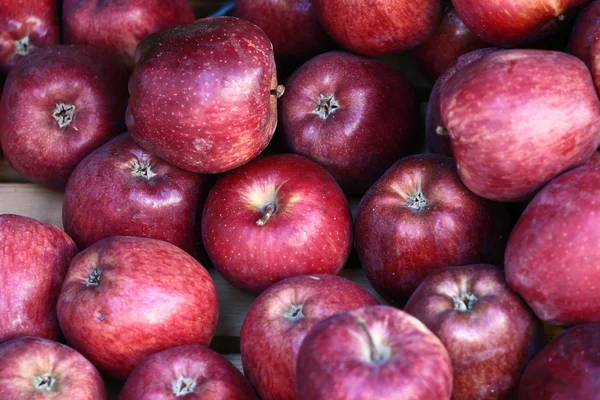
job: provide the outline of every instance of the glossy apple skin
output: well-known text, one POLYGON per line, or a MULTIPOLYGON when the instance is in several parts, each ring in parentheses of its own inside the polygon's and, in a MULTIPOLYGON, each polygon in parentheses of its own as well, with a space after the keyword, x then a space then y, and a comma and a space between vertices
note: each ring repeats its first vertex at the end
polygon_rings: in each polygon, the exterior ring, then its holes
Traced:
POLYGON ((301 344, 310 329, 321 320, 336 314, 365 306, 378 304, 377 300, 361 286, 351 281, 337 276, 323 274, 292 277, 276 283, 260 295, 253 304, 245 318, 240 335, 242 360, 245 375, 263 400, 296 400, 296 367, 297 355, 301 344))
POLYGON ((72 260, 59 297, 57 309, 59 322, 67 341, 100 369, 116 378, 124 380, 138 363, 146 356, 168 348, 186 344, 209 344, 214 334, 218 317, 218 303, 215 286, 208 272, 192 257, 180 249, 168 243, 154 239, 118 236, 102 240, 82 252, 72 260), (95 280, 93 276, 100 269, 100 277, 95 280))
POLYGON ((271 40, 273 44, 275 55, 283 60, 292 61, 304 61, 331 48, 332 42, 319 23, 311 0, 235 0, 234 15, 253 23, 263 30, 271 40))
POLYGON ((77 247, 71 238, 57 227, 29 218, 15 215, 3 214, 0 218, 0 285, 0 343, 16 337, 25 336, 35 336, 55 340, 59 340, 60 334, 56 313, 56 306, 62 283, 71 260, 77 253, 77 247))
POLYGON ((58 43, 60 38, 60 30, 58 18, 58 0, 3 0, 0 4, 0 75, 5 74, 22 58, 30 53, 33 49, 50 46, 58 43))
POLYGON ((426 129, 427 147, 429 151, 436 154, 440 154, 452 157, 452 152, 450 138, 446 133, 438 133, 439 127, 443 128, 442 116, 440 106, 440 95, 443 87, 457 72, 474 62, 489 54, 501 50, 498 48, 485 48, 470 52, 459 57, 447 67, 436 81, 433 87, 429 100, 426 119, 426 129))
POLYGON ((445 10, 440 24, 435 32, 424 42, 419 45, 415 50, 415 54, 419 63, 420 70, 426 78, 433 82, 435 82, 448 66, 452 64, 458 57, 478 49, 488 47, 488 45, 482 41, 467 28, 452 6, 448 5, 445 10))
POLYGON ((402 75, 389 66, 379 61, 342 52, 331 52, 316 57, 305 64, 287 81, 286 92, 281 101, 281 113, 285 139, 291 151, 309 158, 327 169, 346 192, 362 194, 397 160, 408 153, 416 135, 418 105, 415 91, 411 83, 402 75), (329 113, 318 114, 319 104, 325 104, 323 97, 332 97, 338 108, 329 113))
POLYGON ((404 158, 392 166, 361 200, 356 218, 355 233, 355 244, 364 270, 371 284, 388 301, 402 306, 428 274, 442 267, 482 263, 501 263, 505 244, 509 231, 508 215, 502 205, 480 198, 468 190, 461 182, 451 159, 441 155, 417 155, 404 158), (422 195, 425 203, 415 204, 414 197, 422 195))
POLYGON ((569 20, 564 15, 575 8, 586 4, 590 0, 542 0, 533 2, 529 0, 451 0, 458 14, 468 28, 482 40, 487 43, 505 47, 512 47, 520 44, 534 37, 540 37, 541 33, 548 34, 559 27, 560 23, 569 20))
POLYGON ((148 356, 137 366, 128 379, 118 400, 163 399, 182 397, 188 400, 255 400, 256 396, 242 374, 224 357, 203 345, 193 344, 173 348, 148 356), (193 385, 193 389, 184 390, 180 389, 182 384, 193 385), (189 381, 180 380, 186 377, 189 381))
POLYGON ((409 1, 403 0, 375 0, 367 2, 360 0, 313 0, 318 18, 328 34, 341 46, 353 52, 367 56, 378 56, 400 52, 414 47, 427 39, 437 28, 442 16, 442 0, 409 1))
POLYGON ((158 30, 181 24, 193 22, 195 18, 193 10, 189 0, 97 0, 63 0, 63 15, 64 39, 65 43, 87 45, 104 48, 122 57, 129 66, 133 64, 135 51, 139 42, 150 34, 158 30))
POLYGON ((595 37, 600 27, 600 1, 593 1, 579 13, 573 27, 569 44, 569 52, 580 59, 589 66, 591 61, 592 54, 591 53, 595 37))
POLYGON ((368 306, 332 316, 319 322, 307 335, 299 350, 297 369, 298 400, 324 400, 429 399, 450 400, 452 391, 452 367, 448 353, 438 338, 419 321, 405 312, 386 306, 368 306), (373 360, 378 354, 383 355, 380 359, 373 360))
POLYGON ((123 235, 153 238, 169 242, 192 254, 201 240, 200 233, 201 216, 205 195, 208 190, 207 177, 177 168, 148 152, 134 142, 129 134, 125 133, 115 138, 89 155, 76 168, 68 183, 63 204, 63 226, 82 250, 107 237, 123 235))
POLYGON ((72 171, 83 158, 114 136, 123 132, 127 95, 126 87, 128 76, 127 70, 116 57, 102 50, 89 47, 61 45, 37 50, 12 69, 6 81, 0 105, 0 138, 3 151, 11 166, 28 180, 54 190, 63 190, 72 171), (75 107, 71 121, 58 119, 60 104, 75 107))
POLYGON ((285 154, 261 158, 227 175, 215 184, 208 195, 202 218, 202 237, 208 255, 214 265, 224 278, 238 289, 252 293, 259 293, 276 282, 291 276, 322 273, 337 274, 343 267, 350 253, 352 242, 352 220, 349 206, 344 194, 331 175, 318 165, 299 155, 285 154), (274 215, 261 226, 257 222, 263 219, 270 204, 275 206, 274 215))
POLYGON ((600 249, 597 244, 600 240, 600 203, 596 200, 600 194, 600 165, 585 165, 562 175, 552 181, 539 192, 522 215, 510 236, 505 255, 505 271, 507 280, 511 287, 524 298, 540 319, 553 324, 564 325, 600 321, 600 294, 597 289, 597 283, 600 279, 600 271, 597 267, 600 262, 600 249))
POLYGON ((462 180, 471 191, 485 198, 500 201, 518 201, 530 198, 540 187, 559 174, 584 162, 595 152, 600 142, 600 104, 588 69, 582 61, 565 53, 536 50, 506 50, 490 54, 457 72, 443 87, 440 97, 443 124, 450 136, 452 151, 462 180))
POLYGON ((28 399, 35 400, 58 399, 96 400, 107 400, 107 394, 101 376, 91 363, 76 351, 62 344, 42 338, 26 336, 9 341, 0 346, 0 399, 28 399), (56 381, 49 387, 37 388, 35 382, 36 376, 48 375, 56 381))
POLYGON ((143 147, 169 162, 184 169, 201 173, 220 173, 239 167, 254 158, 265 149, 272 137, 277 123, 277 77, 272 45, 267 36, 256 26, 246 21, 232 17, 216 17, 199 20, 194 23, 163 30, 148 36, 138 47, 133 75, 129 85, 131 94, 126 120, 128 128, 135 140, 143 147))
POLYGON ((448 351, 453 365, 453 400, 478 400, 513 399, 516 395, 520 379, 529 361, 543 343, 543 329, 541 323, 523 301, 508 287, 501 269, 491 265, 472 265, 444 268, 434 272, 424 280, 408 301, 404 310, 417 318, 438 336, 448 351))

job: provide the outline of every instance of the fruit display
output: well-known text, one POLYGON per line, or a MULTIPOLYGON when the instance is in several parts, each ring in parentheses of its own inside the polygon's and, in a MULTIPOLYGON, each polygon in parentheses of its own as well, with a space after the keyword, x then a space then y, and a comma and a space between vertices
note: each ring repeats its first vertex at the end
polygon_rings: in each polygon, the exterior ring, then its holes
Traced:
POLYGON ((600 400, 600 0, 12 0, 0 0, 0 400, 600 400))

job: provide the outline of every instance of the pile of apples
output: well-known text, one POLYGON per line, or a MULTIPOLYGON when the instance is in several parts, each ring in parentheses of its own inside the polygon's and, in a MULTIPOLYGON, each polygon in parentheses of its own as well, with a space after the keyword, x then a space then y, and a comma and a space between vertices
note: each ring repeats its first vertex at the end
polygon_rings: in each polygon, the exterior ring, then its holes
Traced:
POLYGON ((107 399, 107 391, 100 373, 125 383, 120 400, 165 399, 364 400, 600 399, 600 152, 600 0, 419 0, 236 0, 232 16, 213 16, 196 20, 188 0, 0 0, 0 69, 4 83, 0 105, 0 144, 5 158, 25 179, 64 194, 62 229, 23 216, 0 214, 0 399, 107 399), (233 287, 258 296, 245 318, 239 339, 244 376, 224 357, 209 348, 220 312, 215 284, 204 265, 212 265, 233 287), (412 50, 424 76, 434 81, 424 125, 419 115, 419 93, 403 74, 376 57, 412 50), (357 284, 337 275, 347 263, 354 245, 366 277, 385 304, 357 284), (544 339, 544 324, 570 328, 547 344, 544 339), (566 31, 570 47, 545 51, 557 44, 566 31), (348 199, 361 198, 353 218, 348 199), (415 155, 426 140, 429 152, 415 155))

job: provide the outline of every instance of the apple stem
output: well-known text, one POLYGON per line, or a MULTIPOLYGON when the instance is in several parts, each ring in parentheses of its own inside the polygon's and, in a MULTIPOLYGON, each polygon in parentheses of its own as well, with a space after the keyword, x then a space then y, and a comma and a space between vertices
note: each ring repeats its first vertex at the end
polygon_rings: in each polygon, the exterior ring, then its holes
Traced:
POLYGON ((132 168, 132 174, 135 176, 144 178, 148 180, 152 178, 157 175, 157 174, 152 171, 151 167, 152 167, 151 163, 149 159, 144 157, 135 161, 132 168))
POLYGON ((365 321, 360 317, 357 322, 364 332, 368 342, 370 355, 369 357, 372 362, 379 364, 389 360, 390 356, 390 350, 386 347, 380 347, 376 345, 365 321))
POLYGON ((284 317, 294 322, 300 320, 304 318, 303 309, 303 305, 292 305, 289 310, 284 313, 284 317))
POLYGON ((330 115, 334 113, 338 108, 340 108, 339 104, 333 95, 327 96, 321 93, 316 103, 316 107, 314 113, 320 116, 321 118, 326 119, 330 115))
POLYGON ((282 85, 278 85, 275 89, 271 90, 271 94, 276 96, 278 99, 282 97, 285 92, 286 88, 282 85))
POLYGON ((95 287, 99 286, 100 282, 100 278, 102 273, 102 269, 96 268, 92 270, 92 271, 88 276, 87 281, 86 279, 85 286, 88 287, 95 287))
POLYGON ((194 392, 196 388, 197 384, 196 380, 186 377, 182 377, 180 376, 173 382, 172 387, 173 392, 177 398, 178 397, 185 396, 194 392))
POLYGON ((55 109, 52 115, 57 122, 59 127, 63 128, 69 125, 73 120, 75 112, 75 106, 70 104, 57 103, 55 109))
POLYGON ((447 130, 442 126, 441 125, 436 128, 436 134, 442 136, 449 136, 449 134, 447 130))
POLYGON ((462 293, 458 296, 453 298, 454 309, 462 312, 471 311, 478 299, 472 292, 468 292, 466 293, 462 293))
POLYGON ((34 384, 35 388, 41 391, 50 392, 52 391, 54 387, 56 382, 56 378, 52 375, 47 373, 45 374, 38 375, 34 377, 34 384))
POLYGON ((275 204, 271 203, 266 207, 262 217, 258 220, 256 221, 256 225, 263 227, 275 213, 276 212, 276 208, 275 204))
POLYGON ((16 41, 15 47, 15 53, 19 55, 26 55, 35 47, 30 43, 29 39, 29 35, 24 37, 16 41))

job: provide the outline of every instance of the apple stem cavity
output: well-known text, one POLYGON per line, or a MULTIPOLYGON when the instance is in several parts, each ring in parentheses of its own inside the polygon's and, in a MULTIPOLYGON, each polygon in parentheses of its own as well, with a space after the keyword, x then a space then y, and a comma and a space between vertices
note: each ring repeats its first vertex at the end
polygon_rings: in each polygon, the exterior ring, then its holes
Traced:
POLYGON ((390 349, 386 346, 378 346, 375 342, 372 336, 364 319, 360 318, 357 321, 357 322, 364 332, 367 339, 368 344, 369 348, 369 357, 370 361, 376 364, 380 364, 384 363, 390 359, 391 355, 390 349))
POLYGON ((285 86, 281 85, 278 85, 275 89, 271 90, 271 94, 274 95, 276 95, 277 99, 281 98, 285 92, 285 86))
POLYGON ((74 117, 75 111, 75 106, 70 104, 60 103, 55 105, 56 107, 52 115, 55 120, 57 121, 58 125, 61 129, 69 125, 72 121, 74 117))
POLYGON ((100 278, 102 273, 102 269, 96 268, 95 267, 89 275, 85 283, 86 288, 87 287, 95 287, 99 286, 100 282, 100 278))
POLYGON ((132 174, 137 177, 145 178, 145 179, 149 180, 158 174, 153 172, 151 168, 152 166, 150 160, 146 158, 141 158, 143 159, 136 160, 133 165, 132 170, 132 174))
POLYGON ((454 297, 453 300, 454 309, 458 311, 464 312, 471 311, 478 299, 472 292, 468 292, 466 293, 462 293, 458 296, 454 297))
POLYGON ((289 310, 284 313, 284 317, 293 322, 295 322, 304 318, 303 309, 303 305, 292 305, 289 310))
POLYGON ((557 20, 560 22, 564 22, 566 18, 564 14, 559 15, 557 16, 557 20))
POLYGON ((15 46, 15 52, 16 54, 24 56, 30 53, 34 46, 31 44, 29 40, 29 36, 26 36, 16 41, 15 46))
POLYGON ((419 189, 412 193, 406 200, 406 206, 416 212, 421 212, 426 208, 427 204, 427 200, 423 192, 419 189))
POLYGON ((436 128, 436 134, 440 136, 449 136, 448 130, 443 127, 441 125, 436 128))
POLYGON ((47 373, 45 374, 38 375, 34 377, 34 387, 40 391, 49 392, 53 391, 54 387, 56 383, 56 378, 52 375, 47 373))
POLYGON ((263 212, 263 216, 258 220, 256 221, 256 225, 260 226, 261 227, 265 225, 275 213, 276 213, 277 209, 276 205, 273 203, 269 203, 271 204, 268 204, 263 212))
POLYGON ((340 108, 339 104, 333 95, 327 96, 321 93, 316 102, 316 107, 314 111, 315 114, 319 115, 322 119, 326 119, 332 114, 339 108, 340 108))
POLYGON ((181 397, 195 392, 197 384, 196 380, 186 377, 182 377, 180 376, 173 382, 172 387, 173 392, 176 397, 181 397))

